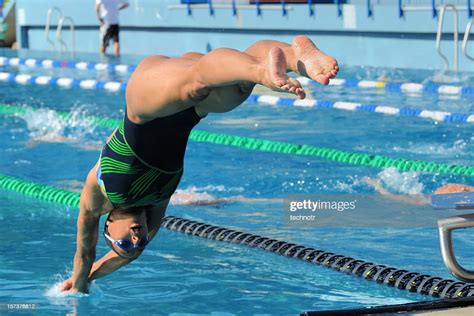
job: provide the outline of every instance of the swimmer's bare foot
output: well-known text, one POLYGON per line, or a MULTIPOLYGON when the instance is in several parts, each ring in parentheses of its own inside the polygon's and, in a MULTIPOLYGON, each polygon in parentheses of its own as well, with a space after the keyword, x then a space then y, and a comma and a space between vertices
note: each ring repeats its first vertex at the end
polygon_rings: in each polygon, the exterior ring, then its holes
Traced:
POLYGON ((291 78, 287 76, 287 68, 286 59, 284 53, 282 49, 278 47, 272 47, 269 52, 268 57, 264 66, 264 77, 262 81, 262 84, 275 91, 282 91, 290 93, 297 95, 300 99, 304 99, 306 95, 304 90, 298 80, 291 78))
POLYGON ((335 77, 339 69, 337 62, 334 58, 326 54, 317 48, 315 45, 308 37, 302 35, 294 37, 292 45, 297 61, 297 70, 302 75, 310 78, 324 85, 329 84, 329 80, 335 77))

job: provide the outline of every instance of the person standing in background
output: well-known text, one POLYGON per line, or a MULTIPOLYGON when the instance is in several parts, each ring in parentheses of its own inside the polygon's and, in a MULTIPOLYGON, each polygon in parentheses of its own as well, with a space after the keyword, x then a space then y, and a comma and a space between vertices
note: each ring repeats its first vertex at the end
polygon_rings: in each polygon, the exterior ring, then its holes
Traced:
POLYGON ((100 53, 105 54, 105 52, 110 40, 112 39, 114 44, 114 52, 115 56, 119 56, 120 52, 119 37, 119 11, 128 7, 129 3, 125 0, 96 0, 96 13, 98 18, 100 22, 100 53))

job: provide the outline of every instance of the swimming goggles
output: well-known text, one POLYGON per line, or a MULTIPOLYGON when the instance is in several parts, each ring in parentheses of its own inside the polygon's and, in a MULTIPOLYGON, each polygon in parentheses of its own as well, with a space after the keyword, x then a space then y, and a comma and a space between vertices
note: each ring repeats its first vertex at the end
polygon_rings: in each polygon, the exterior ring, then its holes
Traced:
POLYGON ((139 248, 145 248, 151 240, 147 234, 146 238, 142 238, 137 244, 133 244, 130 240, 126 239, 115 240, 109 235, 107 222, 110 216, 110 213, 105 222, 103 234, 106 240, 106 241, 114 252, 120 257, 128 259, 132 259, 123 256, 119 253, 118 253, 114 247, 112 247, 112 244, 116 245, 117 247, 126 252, 139 248))
POLYGON ((126 239, 114 240, 110 235, 109 236, 105 230, 104 233, 104 237, 110 241, 112 243, 121 249, 127 252, 137 248, 143 248, 147 246, 150 240, 148 236, 146 238, 142 238, 137 244, 133 244, 130 240, 126 239))

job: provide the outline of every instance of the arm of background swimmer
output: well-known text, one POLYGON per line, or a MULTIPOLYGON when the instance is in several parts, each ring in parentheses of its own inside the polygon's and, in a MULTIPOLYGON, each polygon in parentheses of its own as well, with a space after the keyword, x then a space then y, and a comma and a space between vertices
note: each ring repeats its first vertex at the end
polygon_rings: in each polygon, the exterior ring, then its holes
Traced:
POLYGON ((429 198, 422 194, 412 195, 404 195, 394 194, 388 191, 381 185, 379 181, 367 177, 363 177, 363 181, 374 188, 378 193, 391 200, 404 203, 415 205, 429 205, 431 202, 429 198))
POLYGON ((175 205, 207 206, 218 205, 230 202, 236 202, 259 203, 282 203, 284 199, 276 198, 250 198, 242 196, 235 196, 219 198, 211 195, 207 195, 202 196, 198 194, 179 192, 175 192, 171 198, 171 203, 175 205))

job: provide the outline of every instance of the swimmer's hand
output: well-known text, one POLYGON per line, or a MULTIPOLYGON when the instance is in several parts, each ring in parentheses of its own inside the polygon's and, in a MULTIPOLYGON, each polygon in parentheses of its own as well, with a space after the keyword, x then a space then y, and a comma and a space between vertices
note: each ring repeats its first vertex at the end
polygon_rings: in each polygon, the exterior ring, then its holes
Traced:
POLYGON ((60 287, 60 290, 63 292, 80 292, 87 293, 87 289, 86 291, 80 291, 79 289, 73 288, 73 284, 72 277, 64 281, 60 287))
POLYGON ((72 288, 72 278, 68 278, 70 279, 65 280, 60 287, 61 291, 70 291, 72 288))

